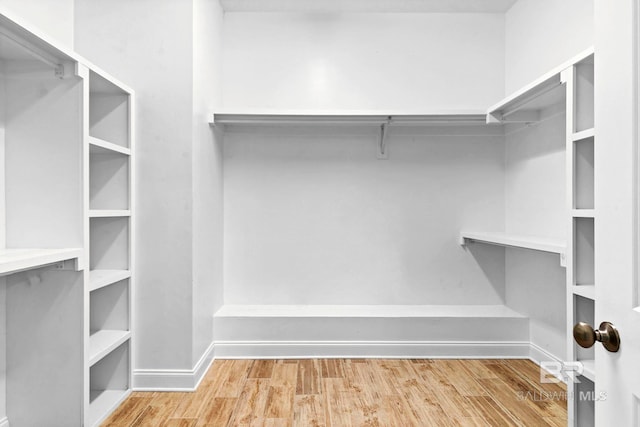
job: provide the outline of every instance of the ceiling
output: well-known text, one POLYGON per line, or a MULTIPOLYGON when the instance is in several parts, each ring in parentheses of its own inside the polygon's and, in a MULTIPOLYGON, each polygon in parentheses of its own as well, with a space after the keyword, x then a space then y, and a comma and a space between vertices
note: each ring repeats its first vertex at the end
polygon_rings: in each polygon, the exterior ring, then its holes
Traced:
POLYGON ((230 12, 369 12, 389 13, 402 12, 443 13, 504 13, 518 0, 220 0, 225 11, 230 12))

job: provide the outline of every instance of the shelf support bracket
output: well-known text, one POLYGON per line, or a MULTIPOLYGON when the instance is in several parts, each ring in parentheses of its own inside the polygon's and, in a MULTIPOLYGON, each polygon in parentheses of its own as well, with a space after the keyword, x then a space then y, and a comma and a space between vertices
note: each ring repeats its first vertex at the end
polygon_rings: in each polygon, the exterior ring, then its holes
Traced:
POLYGON ((566 268, 567 266, 566 253, 562 252, 560 255, 560 266, 566 268))
POLYGON ((387 136, 388 129, 391 123, 391 116, 389 116, 385 122, 381 126, 380 133, 380 137, 378 146, 377 159, 383 160, 388 158, 387 136))

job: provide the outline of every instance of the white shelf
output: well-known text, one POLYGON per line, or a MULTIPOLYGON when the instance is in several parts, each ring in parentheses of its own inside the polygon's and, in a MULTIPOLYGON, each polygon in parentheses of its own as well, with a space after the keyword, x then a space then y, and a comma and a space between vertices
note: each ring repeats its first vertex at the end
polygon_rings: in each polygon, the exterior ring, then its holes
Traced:
POLYGON ((69 260, 76 260, 76 264, 80 264, 77 261, 82 255, 82 249, 74 248, 66 248, 64 249, 6 249, 0 250, 0 276, 8 275, 22 271, 38 268, 69 260))
POLYGON ((101 330, 91 334, 89 341, 89 365, 92 366, 131 337, 131 331, 111 330, 101 330))
POLYGON ((560 239, 556 239, 522 235, 518 235, 501 232, 470 232, 464 231, 460 233, 460 243, 464 245, 466 241, 474 241, 496 245, 510 247, 522 248, 547 252, 563 255, 566 249, 566 243, 560 239))
POLYGON ((130 210, 89 210, 89 218, 96 218, 117 217, 127 217, 131 216, 130 210))
POLYGON ((572 287, 572 291, 574 295, 578 295, 591 300, 595 301, 595 285, 575 285, 572 287))
POLYGON ((105 141, 101 139, 90 136, 89 137, 90 154, 121 154, 129 156, 131 154, 131 150, 129 148, 121 146, 120 145, 105 141))
POLYGON ((91 390, 90 397, 91 402, 89 408, 89 422, 88 426, 96 426, 101 422, 127 398, 131 392, 131 390, 91 390))
POLYGON ((93 291, 110 285, 126 279, 131 277, 131 272, 128 270, 91 270, 89 273, 90 277, 89 282, 89 291, 93 291))
POLYGON ((583 371, 582 375, 593 382, 595 382, 596 378, 595 369, 595 361, 593 360, 580 360, 580 361, 583 365, 583 371))
POLYGON ((480 111, 436 111, 423 113, 403 112, 360 111, 356 110, 350 111, 318 111, 284 110, 218 112, 214 113, 212 123, 216 125, 263 125, 267 124, 290 125, 306 125, 310 124, 325 125, 368 125, 380 125, 384 124, 397 125, 418 125, 460 123, 485 124, 485 114, 480 111))
POLYGON ((562 87, 562 72, 569 67, 584 60, 594 54, 594 49, 590 48, 563 64, 555 68, 491 107, 487 110, 487 123, 527 122, 537 121, 535 112, 551 106, 558 104, 564 100, 565 92, 562 87), (518 117, 517 113, 522 112, 533 113, 518 117))
POLYGON ((590 128, 579 132, 577 132, 572 135, 572 139, 574 142, 584 140, 595 137, 595 130, 594 128, 590 128))
POLYGON ((575 218, 595 218, 595 213, 594 209, 573 209, 572 212, 572 216, 575 218))

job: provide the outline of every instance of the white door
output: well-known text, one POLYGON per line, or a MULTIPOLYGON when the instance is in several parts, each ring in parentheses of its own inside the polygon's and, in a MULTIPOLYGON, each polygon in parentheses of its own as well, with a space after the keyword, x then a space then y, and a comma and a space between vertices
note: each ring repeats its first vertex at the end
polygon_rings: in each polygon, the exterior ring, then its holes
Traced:
POLYGON ((595 207, 596 211, 595 234, 595 329, 602 321, 609 321, 617 327, 622 343, 617 353, 607 352, 600 343, 595 343, 595 396, 600 396, 595 405, 596 426, 640 426, 640 304, 638 272, 639 225, 638 218, 638 155, 637 142, 638 104, 637 94, 638 82, 638 41, 637 33, 639 0, 595 0, 596 55, 595 68, 595 207))

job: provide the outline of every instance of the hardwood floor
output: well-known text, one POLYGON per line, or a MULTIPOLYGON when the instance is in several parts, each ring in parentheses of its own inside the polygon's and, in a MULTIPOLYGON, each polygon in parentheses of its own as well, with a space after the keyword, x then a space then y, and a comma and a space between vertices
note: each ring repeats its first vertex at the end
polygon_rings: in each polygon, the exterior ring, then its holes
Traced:
POLYGON ((215 426, 266 427, 299 426, 310 427, 373 426, 566 426, 566 388, 563 384, 541 383, 538 366, 527 360, 399 360, 377 359, 319 359, 311 360, 216 360, 195 393, 134 392, 102 426, 137 426, 188 427, 215 426))

